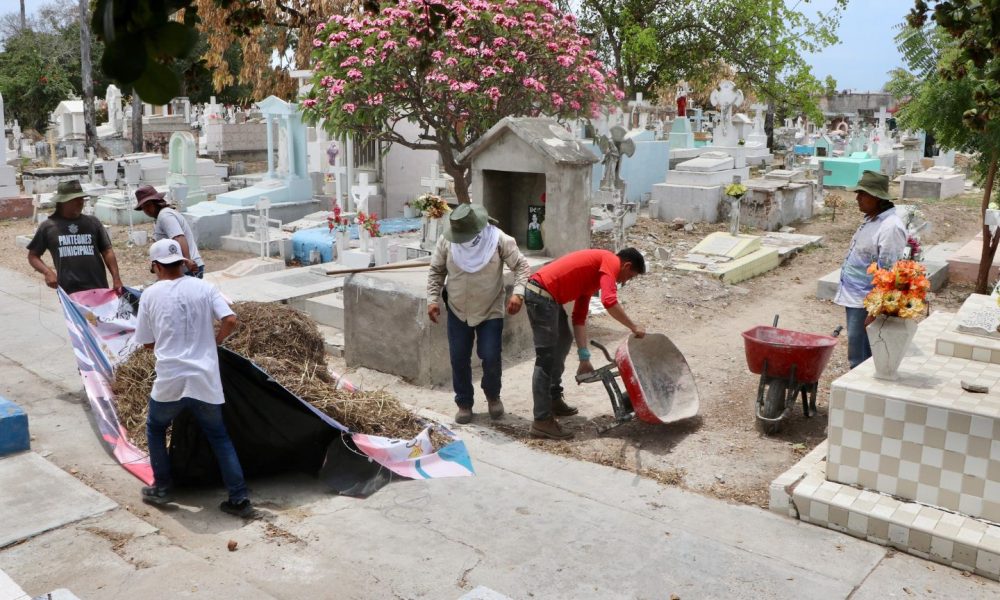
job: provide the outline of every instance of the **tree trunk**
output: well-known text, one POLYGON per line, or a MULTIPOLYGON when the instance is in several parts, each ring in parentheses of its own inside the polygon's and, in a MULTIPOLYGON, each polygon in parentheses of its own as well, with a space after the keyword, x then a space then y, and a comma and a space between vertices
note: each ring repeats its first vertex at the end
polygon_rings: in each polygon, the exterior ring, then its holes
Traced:
POLYGON ((981 210, 983 222, 982 228, 983 244, 976 285, 976 294, 990 294, 989 279, 990 271, 1000 240, 1000 228, 995 235, 991 234, 989 227, 985 224, 985 216, 992 194, 1000 161, 1000 157, 995 152, 990 161, 985 181, 981 210))
POLYGON ((22 30, 26 29, 27 25, 26 20, 26 11, 25 0, 20 0, 20 26, 22 30))
POLYGON ((464 165, 459 165, 454 158, 454 153, 451 147, 439 139, 439 154, 445 172, 453 178, 454 182, 456 196, 459 203, 470 203, 469 187, 470 183, 469 178, 471 174, 468 166, 464 165))
POLYGON ((133 88, 132 101, 132 118, 131 129, 132 151, 137 153, 144 151, 143 144, 143 127, 142 123, 143 103, 137 92, 133 88))
POLYGON ((93 82, 91 58, 91 36, 89 24, 89 0, 79 0, 79 14, 81 45, 81 63, 85 129, 85 146, 91 148, 96 152, 96 144, 97 140, 95 118, 93 82))

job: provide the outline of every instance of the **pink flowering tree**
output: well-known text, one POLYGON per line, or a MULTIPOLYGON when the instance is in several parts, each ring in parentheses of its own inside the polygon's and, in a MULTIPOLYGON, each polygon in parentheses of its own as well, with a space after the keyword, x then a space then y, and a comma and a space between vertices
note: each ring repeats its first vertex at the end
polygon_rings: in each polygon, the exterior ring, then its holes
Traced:
POLYGON ((313 88, 303 102, 307 119, 315 122, 324 118, 324 126, 333 136, 358 133, 411 148, 438 151, 444 170, 454 178, 458 201, 469 202, 469 165, 459 161, 458 156, 504 116, 550 116, 563 119, 596 116, 603 105, 623 96, 589 46, 589 41, 579 34, 574 16, 561 13, 550 0, 401 0, 384 4, 379 14, 337 15, 317 27, 312 56, 314 73, 313 88), (410 140, 393 130, 395 124, 406 119, 417 123, 422 131, 410 140))

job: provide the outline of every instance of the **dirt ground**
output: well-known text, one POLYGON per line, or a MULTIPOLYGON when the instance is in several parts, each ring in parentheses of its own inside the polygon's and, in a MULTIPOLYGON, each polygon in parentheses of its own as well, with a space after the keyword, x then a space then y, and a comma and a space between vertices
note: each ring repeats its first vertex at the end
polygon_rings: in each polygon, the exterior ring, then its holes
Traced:
MULTIPOLYGON (((822 246, 799 254, 772 272, 736 285, 726 285, 710 277, 672 270, 667 263, 652 261, 647 275, 624 287, 619 296, 628 314, 652 332, 665 332, 684 354, 696 378, 700 399, 700 415, 688 421, 667 425, 630 422, 601 434, 598 430, 613 424, 610 401, 601 384, 567 385, 567 400, 580 408, 580 415, 563 420, 577 435, 570 443, 529 440, 532 356, 505 357, 503 398, 509 414, 494 424, 487 418, 482 397, 477 397, 473 427, 495 427, 519 441, 557 453, 633 471, 643 476, 737 502, 766 506, 768 483, 826 437, 826 413, 830 382, 848 370, 844 335, 819 384, 818 415, 805 419, 799 405, 783 431, 769 438, 756 430, 753 409, 759 379, 747 370, 741 332, 757 325, 770 325, 777 314, 780 326, 804 332, 829 333, 844 320, 843 308, 816 298, 817 279, 839 267, 861 218, 852 194, 843 194, 844 204, 832 222, 829 212, 795 226, 798 233, 824 236, 822 246)), ((925 246, 945 241, 964 241, 975 235, 979 226, 979 197, 972 195, 941 201, 916 202, 933 228, 922 237, 925 246)), ((347 371, 342 360, 334 360, 333 368, 363 386, 387 387, 405 402, 451 416, 455 412, 450 389, 430 390, 411 386, 390 376, 365 370, 347 371)), ((650 256, 655 247, 666 247, 674 257, 683 255, 708 233, 726 228, 722 225, 699 225, 691 232, 673 230, 670 224, 642 218, 629 233, 629 242, 650 256)), ((623 328, 606 314, 590 318, 591 337, 614 349, 627 337, 623 328)), ((956 310, 972 289, 951 286, 930 298, 932 310, 956 310)), ((570 380, 574 361, 569 361, 564 384, 570 380)), ((595 356, 595 367, 604 364, 604 359, 595 356)), ((475 456, 474 460, 490 461, 488 456, 475 456)))
MULTIPOLYGON (((652 259, 654 248, 665 248, 674 258, 683 256, 708 233, 725 229, 725 225, 696 225, 693 231, 675 230, 670 224, 642 218, 628 233, 628 243, 645 251, 649 273, 624 287, 619 296, 628 314, 651 332, 666 333, 685 356, 695 376, 700 397, 700 415, 684 422, 658 426, 634 421, 600 433, 614 422, 607 394, 599 384, 567 385, 567 400, 580 408, 580 415, 563 420, 577 435, 571 442, 538 442, 526 437, 531 417, 530 385, 533 356, 505 356, 503 398, 509 414, 495 423, 483 414, 482 398, 477 398, 476 417, 471 427, 493 427, 509 435, 489 438, 500 444, 514 440, 561 454, 629 470, 641 476, 742 503, 766 506, 768 483, 825 438, 829 382, 847 371, 846 340, 843 336, 819 384, 819 415, 805 419, 799 406, 782 433, 763 437, 755 427, 753 409, 759 379, 748 371, 740 333, 756 325, 769 325, 777 314, 782 327, 805 332, 828 333, 844 321, 842 308, 815 298, 817 279, 838 268, 861 218, 851 194, 841 193, 842 205, 833 221, 828 211, 796 226, 797 233, 823 236, 822 246, 800 253, 774 271, 737 285, 724 285, 714 278, 673 270, 668 263, 652 259)), ((980 197, 971 194, 946 201, 915 201, 933 227, 923 235, 924 247, 944 241, 965 241, 978 232, 980 197)), ((363 387, 385 387, 413 406, 452 416, 454 408, 450 389, 417 388, 388 375, 362 369, 348 372, 341 358, 331 360, 332 368, 363 387)), ((112 226, 111 233, 123 280, 128 286, 149 283, 146 248, 127 245, 127 226, 112 226)), ((0 222, 0 242, 9 252, 0 256, 0 265, 32 275, 24 250, 15 245, 15 236, 34 232, 29 220, 0 222)), ((591 336, 613 350, 627 337, 624 329, 607 315, 596 315, 589 320, 591 336)), ((931 310, 956 310, 972 289, 950 286, 930 298, 931 310)), ((224 269, 247 255, 208 249, 202 253, 210 271, 224 269)), ((573 361, 569 361, 565 383, 572 382, 573 361)), ((596 238, 594 246, 609 246, 607 238, 596 238)), ((595 355, 595 366, 601 366, 605 359, 595 355)), ((474 460, 489 462, 489 456, 475 456, 474 460)), ((151 233, 152 224, 136 226, 151 233)))

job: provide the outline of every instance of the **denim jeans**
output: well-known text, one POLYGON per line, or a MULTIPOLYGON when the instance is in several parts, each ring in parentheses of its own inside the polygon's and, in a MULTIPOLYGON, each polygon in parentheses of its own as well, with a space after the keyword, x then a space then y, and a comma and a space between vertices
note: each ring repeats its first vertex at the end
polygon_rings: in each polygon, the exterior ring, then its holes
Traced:
POLYGON ((499 399, 501 390, 502 361, 501 356, 504 318, 489 319, 473 327, 462 321, 447 307, 448 318, 447 327, 453 386, 456 404, 461 407, 472 407, 474 402, 474 392, 472 380, 471 359, 472 348, 475 342, 477 355, 482 362, 482 372, 481 387, 487 399, 499 399))
POLYGON ((205 269, 205 265, 198 265, 197 269, 193 272, 189 270, 185 269, 184 275, 198 278, 202 280, 204 275, 205 269))
POLYGON ((562 394, 561 378, 565 367, 565 361, 573 342, 573 336, 567 315, 563 308, 553 300, 528 289, 525 293, 525 306, 532 329, 536 358, 532 379, 533 411, 535 420, 542 420, 552 417, 552 400, 562 394))
POLYGON ((864 323, 868 315, 867 310, 863 308, 858 308, 846 307, 846 327, 848 339, 848 358, 851 369, 856 367, 863 362, 872 356, 869 340, 866 332, 864 323))
POLYGON ((162 488, 171 488, 170 462, 166 444, 166 430, 184 408, 191 410, 211 446, 219 465, 223 480, 228 490, 230 501, 237 503, 249 497, 241 466, 222 417, 222 405, 203 402, 192 398, 185 397, 175 402, 160 402, 150 399, 146 428, 150 462, 152 467, 156 486, 162 488))

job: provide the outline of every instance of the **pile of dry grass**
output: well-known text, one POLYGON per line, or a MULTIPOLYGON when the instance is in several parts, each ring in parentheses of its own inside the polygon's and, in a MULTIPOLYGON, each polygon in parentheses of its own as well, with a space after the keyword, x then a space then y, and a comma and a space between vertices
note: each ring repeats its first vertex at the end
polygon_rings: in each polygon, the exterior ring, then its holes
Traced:
MULTIPOLYGON (((337 389, 336 382, 328 373, 323 339, 314 322, 301 312, 284 305, 249 302, 239 302, 231 306, 240 320, 240 327, 223 343, 226 347, 251 360, 288 390, 355 432, 404 439, 413 437, 423 429, 424 423, 403 406, 395 396, 382 390, 353 392, 337 389)), ((152 352, 141 350, 134 353, 116 368, 113 389, 120 421, 128 431, 131 440, 139 447, 146 448, 145 423, 150 393, 155 376, 155 359, 152 352)), ((435 432, 431 437, 436 449, 450 440, 435 432)))

